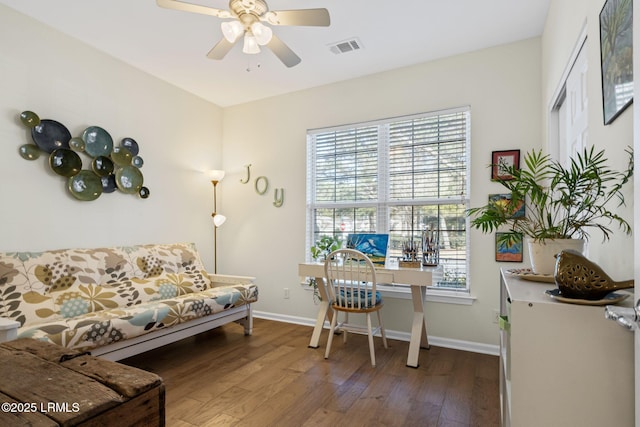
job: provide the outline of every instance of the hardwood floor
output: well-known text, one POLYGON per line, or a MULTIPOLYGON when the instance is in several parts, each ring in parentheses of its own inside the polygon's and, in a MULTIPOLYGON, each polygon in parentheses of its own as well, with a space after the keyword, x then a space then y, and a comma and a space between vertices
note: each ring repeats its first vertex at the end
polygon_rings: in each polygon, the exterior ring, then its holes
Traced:
POLYGON ((408 348, 408 342, 389 340, 389 349, 385 350, 380 339, 376 338, 376 368, 371 367, 366 336, 350 334, 346 346, 340 337, 336 337, 329 360, 324 359, 327 331, 323 332, 320 349, 307 348, 312 327, 255 319, 253 336, 245 337, 239 325, 231 324, 125 360, 120 362, 153 372, 163 377, 166 388, 166 419, 168 427, 203 426, 481 426, 499 426, 498 357, 431 346, 431 350, 421 350, 419 369, 405 367, 408 348))

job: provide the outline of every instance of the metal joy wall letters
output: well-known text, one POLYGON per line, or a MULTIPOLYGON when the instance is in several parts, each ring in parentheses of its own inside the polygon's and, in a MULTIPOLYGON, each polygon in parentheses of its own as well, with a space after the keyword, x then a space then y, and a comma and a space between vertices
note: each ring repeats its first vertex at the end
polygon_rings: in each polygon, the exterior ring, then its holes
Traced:
MULTIPOLYGON (((263 195, 267 193, 269 186, 269 182, 267 176, 260 176, 255 179, 254 186, 256 193, 260 195, 263 195)), ((284 188, 274 188, 274 200, 273 205, 278 208, 282 206, 284 202, 284 188)), ((247 163, 246 168, 246 178, 239 181, 243 184, 246 184, 250 181, 251 173, 250 169, 252 165, 247 163)))

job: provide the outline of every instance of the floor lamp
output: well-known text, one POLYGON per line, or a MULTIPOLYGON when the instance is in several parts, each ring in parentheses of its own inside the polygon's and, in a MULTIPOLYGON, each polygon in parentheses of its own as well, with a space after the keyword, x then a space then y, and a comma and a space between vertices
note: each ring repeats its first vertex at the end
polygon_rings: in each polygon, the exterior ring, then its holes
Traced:
POLYGON ((224 178, 225 172, 221 170, 212 170, 208 172, 209 177, 214 188, 214 209, 212 214, 214 226, 214 274, 217 274, 217 228, 221 226, 226 220, 225 216, 217 213, 217 184, 224 178))

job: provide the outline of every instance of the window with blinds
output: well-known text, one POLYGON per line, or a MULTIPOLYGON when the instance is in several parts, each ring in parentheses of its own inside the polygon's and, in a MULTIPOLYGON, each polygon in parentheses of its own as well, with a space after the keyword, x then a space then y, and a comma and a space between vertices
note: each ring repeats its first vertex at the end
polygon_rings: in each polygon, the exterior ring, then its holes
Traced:
POLYGON ((434 285, 441 288, 468 290, 467 272, 468 234, 465 211, 470 206, 468 197, 470 114, 469 107, 339 127, 308 131, 307 234, 307 249, 324 236, 334 236, 344 241, 348 233, 386 233, 390 234, 389 253, 391 257, 401 257, 403 242, 410 241, 420 243, 423 230, 428 229, 437 231, 442 274, 438 275, 434 285))

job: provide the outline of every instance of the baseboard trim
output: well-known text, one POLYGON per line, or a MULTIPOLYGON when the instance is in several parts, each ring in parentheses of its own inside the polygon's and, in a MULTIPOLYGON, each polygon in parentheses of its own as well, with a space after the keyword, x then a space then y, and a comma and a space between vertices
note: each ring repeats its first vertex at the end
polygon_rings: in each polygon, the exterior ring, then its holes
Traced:
MULTIPOLYGON (((430 344, 435 346, 497 356, 499 355, 499 346, 480 343, 428 335, 428 339, 430 344)), ((314 327, 315 323, 315 319, 280 314, 254 310, 253 317, 263 319, 314 327)), ((406 332, 391 330, 387 329, 386 334, 388 338, 409 342, 411 334, 406 332)), ((325 322, 325 329, 328 329, 328 322, 325 322)))

